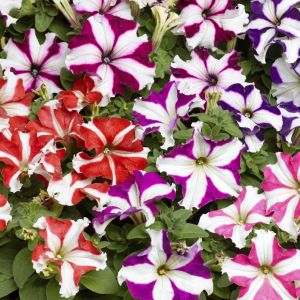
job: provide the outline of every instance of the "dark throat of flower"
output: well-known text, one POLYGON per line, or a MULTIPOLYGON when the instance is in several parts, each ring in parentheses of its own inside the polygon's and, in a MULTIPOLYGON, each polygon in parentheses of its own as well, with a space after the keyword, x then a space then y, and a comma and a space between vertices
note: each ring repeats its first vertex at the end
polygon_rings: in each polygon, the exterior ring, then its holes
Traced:
POLYGON ((163 266, 158 267, 157 271, 158 275, 161 275, 159 276, 167 275, 165 274, 169 271, 166 265, 161 265, 163 266))
POLYGON ((36 64, 32 64, 31 67, 31 71, 30 71, 32 76, 35 78, 37 77, 40 71, 40 66, 36 64))

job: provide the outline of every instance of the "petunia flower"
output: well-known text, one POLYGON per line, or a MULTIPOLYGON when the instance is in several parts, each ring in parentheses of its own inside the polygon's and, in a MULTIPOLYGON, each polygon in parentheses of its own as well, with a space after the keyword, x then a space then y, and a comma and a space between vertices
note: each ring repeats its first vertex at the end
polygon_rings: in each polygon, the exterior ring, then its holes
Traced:
POLYGON ((259 91, 254 85, 249 85, 244 88, 241 84, 234 84, 227 89, 222 93, 221 98, 218 103, 222 108, 228 110, 234 114, 238 124, 245 136, 245 142, 250 152, 258 152, 262 146, 264 139, 260 140, 260 129, 265 128, 274 127, 276 131, 280 131, 282 127, 282 117, 280 111, 277 107, 269 105, 266 97, 262 96, 259 91), (255 143, 256 138, 260 142, 255 143))
POLYGON ((225 260, 222 266, 222 272, 227 273, 231 282, 241 287, 241 290, 237 299, 242 300, 271 299, 274 300, 296 300, 296 289, 293 282, 300 279, 300 271, 299 267, 300 261, 300 251, 296 249, 291 249, 287 250, 282 248, 275 237, 275 233, 271 231, 260 230, 256 230, 256 236, 252 240, 252 247, 248 256, 243 254, 237 254, 234 258, 225 260))
POLYGON ((7 225, 8 222, 12 220, 11 211, 12 210, 11 206, 4 195, 0 194, 0 232, 2 232, 6 229, 7 225))
POLYGON ((85 193, 83 193, 81 189, 92 183, 93 178, 87 178, 81 174, 74 172, 72 172, 62 177, 57 176, 50 179, 49 184, 47 190, 48 194, 53 198, 58 201, 59 204, 64 205, 72 206, 77 204, 85 197, 85 193))
POLYGON ((102 106, 100 102, 103 98, 103 94, 98 90, 96 85, 95 87, 95 82, 92 77, 87 76, 83 78, 79 78, 75 79, 72 90, 68 91, 63 91, 58 95, 58 99, 62 102, 67 110, 80 112, 82 109, 88 105, 93 104, 102 106))
POLYGON ((237 248, 243 248, 246 244, 246 238, 251 232, 253 227, 257 224, 264 223, 268 224, 272 218, 266 216, 266 200, 264 194, 258 194, 258 188, 247 186, 242 190, 237 199, 233 204, 221 209, 210 212, 201 216, 198 225, 202 228, 214 233, 224 236, 226 238, 230 238, 235 244, 237 248))
POLYGON ((100 209, 96 209, 96 217, 93 222, 94 227, 96 232, 101 236, 105 233, 105 229, 109 223, 119 216, 121 221, 122 220, 129 217, 138 222, 145 221, 145 225, 149 226, 155 222, 155 215, 158 211, 155 205, 155 202, 164 198, 174 200, 176 195, 175 189, 174 185, 169 184, 155 172, 148 172, 134 171, 134 176, 128 179, 120 185, 115 185, 111 187, 108 193, 108 201, 104 207, 100 207, 100 209))
POLYGON ((59 220, 52 217, 40 217, 34 225, 34 227, 40 229, 40 236, 43 240, 45 244, 37 244, 32 254, 33 267, 37 273, 42 273, 47 277, 58 270, 60 277, 60 296, 67 298, 73 296, 79 291, 79 282, 82 275, 92 270, 102 270, 106 268, 106 254, 94 247, 92 243, 85 238, 83 234, 84 230, 89 224, 89 220, 86 218, 75 221, 71 220, 59 220))
POLYGON ((30 91, 32 89, 39 89, 43 83, 47 85, 47 90, 49 94, 57 93, 61 90, 60 77, 60 71, 65 65, 65 59, 67 52, 67 43, 56 43, 56 34, 52 33, 48 33, 45 35, 46 39, 41 45, 36 37, 36 33, 34 29, 31 29, 26 32, 24 42, 19 42, 9 39, 8 43, 5 45, 4 50, 7 55, 6 59, 0 59, 1 66, 5 69, 11 69, 18 77, 23 79, 23 83, 26 91, 30 91))
POLYGON ((160 231, 148 230, 151 240, 151 245, 144 252, 130 256, 123 261, 123 265, 118 274, 118 280, 121 285, 125 281, 132 296, 142 300, 174 300, 178 299, 193 300, 198 300, 201 292, 205 291, 210 295, 213 290, 213 285, 210 273, 209 268, 205 266, 201 256, 200 246, 195 243, 185 255, 180 255, 173 252, 171 248, 170 242, 166 231, 160 231))
POLYGON ((131 12, 130 6, 128 2, 124 0, 73 0, 73 4, 77 13, 84 14, 94 14, 99 13, 104 15, 105 14, 109 14, 125 19, 132 20, 133 18, 131 12))
POLYGON ((267 202, 267 214, 273 213, 273 218, 278 226, 283 230, 289 233, 296 240, 299 233, 298 221, 300 216, 300 196, 299 192, 300 172, 300 153, 296 153, 293 158, 290 154, 284 153, 276 153, 277 159, 276 163, 271 165, 267 165, 264 170, 264 174, 265 182, 261 184, 266 196, 267 202))
POLYGON ((300 37, 296 37, 298 38, 278 38, 277 43, 277 44, 281 45, 283 51, 283 55, 282 55, 284 59, 287 63, 293 63, 297 61, 300 56, 300 37))
POLYGON ((248 25, 248 34, 253 43, 253 47, 256 59, 263 63, 265 63, 266 54, 270 46, 283 36, 289 38, 300 37, 300 11, 296 6, 299 1, 281 0, 279 1, 269 0, 263 1, 252 1, 252 12, 250 22, 248 25))
POLYGON ((129 120, 118 118, 94 118, 88 123, 81 124, 81 136, 85 143, 86 150, 95 150, 95 156, 91 156, 83 152, 78 153, 73 159, 73 166, 76 171, 88 177, 100 176, 104 178, 112 180, 112 184, 118 184, 123 182, 132 175, 134 170, 141 170, 145 168, 147 164, 147 156, 149 149, 143 147, 141 141, 136 138, 136 126, 132 124, 129 120))
POLYGON ((0 78, 0 117, 6 117, 10 118, 15 117, 19 117, 27 119, 29 115, 30 111, 30 105, 34 95, 33 93, 25 93, 22 79, 18 78, 18 77, 8 70, 5 70, 3 78, 0 78))
POLYGON ((36 174, 43 176, 47 180, 49 180, 53 174, 61 174, 60 161, 64 156, 65 152, 65 148, 58 149, 55 147, 53 139, 46 144, 42 145, 38 141, 36 133, 32 132, 27 133, 16 130, 11 135, 11 140, 1 137, 0 144, 0 161, 4 163, 2 170, 3 181, 6 186, 9 187, 11 192, 14 193, 20 190, 22 186, 22 178, 36 174))
POLYGON ((14 18, 9 15, 10 12, 14 9, 20 9, 22 5, 22 0, 6 0, 0 2, 0 15, 4 16, 5 18, 6 26, 16 23, 17 19, 14 18))
POLYGON ((69 44, 70 52, 66 59, 67 67, 75 74, 84 73, 88 73, 92 75, 98 75, 102 80, 104 85, 108 85, 109 95, 111 96, 118 93, 122 94, 125 87, 129 87, 134 91, 139 90, 147 86, 151 86, 154 80, 155 67, 153 63, 149 61, 148 57, 152 50, 152 46, 146 35, 137 36, 138 24, 134 21, 126 20, 110 15, 100 16, 102 15, 93 15, 84 24, 81 34, 73 38, 69 44))
POLYGON ((245 7, 241 4, 239 4, 235 7, 231 4, 231 0, 218 1, 210 0, 194 0, 190 1, 180 0, 178 5, 181 9, 180 17, 183 19, 184 23, 175 30, 176 33, 185 35, 187 39, 187 46, 192 49, 196 48, 198 46, 216 50, 217 45, 221 42, 227 41, 246 31, 245 25, 248 23, 248 15, 245 11, 245 7))
POLYGON ((299 94, 300 92, 299 79, 300 81, 300 59, 293 64, 289 64, 285 62, 283 58, 278 58, 272 66, 271 73, 271 77, 273 82, 272 84, 273 96, 277 97, 279 103, 288 102, 293 101, 295 105, 300 106, 299 94))
POLYGON ((196 50, 191 53, 192 59, 185 62, 179 56, 175 56, 174 61, 171 65, 172 74, 171 79, 178 83, 178 88, 181 93, 188 95, 192 95, 199 94, 203 100, 205 98, 205 92, 215 93, 213 92, 221 92, 233 84, 238 83, 245 84, 245 77, 241 72, 241 68, 237 66, 238 58, 237 52, 234 51, 225 55, 219 60, 210 55, 207 50, 203 49, 201 50, 196 50))
POLYGON ((185 117, 191 109, 196 108, 194 107, 204 108, 205 101, 194 95, 189 96, 179 93, 174 82, 170 82, 158 93, 152 91, 148 98, 144 99, 136 99, 133 108, 133 115, 138 124, 142 126, 145 131, 145 134, 156 131, 160 132, 165 141, 161 148, 164 149, 174 146, 175 142, 173 137, 173 133, 176 128, 178 119, 185 117))
POLYGON ((237 138, 233 138, 219 142, 215 142, 206 138, 201 135, 201 125, 198 121, 194 126, 194 133, 192 138, 185 144, 177 147, 169 153, 157 159, 157 167, 160 172, 165 172, 174 179, 175 183, 182 185, 182 190, 183 198, 179 204, 188 209, 199 208, 214 200, 226 198, 232 196, 237 196, 240 189, 240 179, 239 174, 241 154, 244 148, 241 142, 237 138))
POLYGON ((76 111, 69 112, 58 100, 52 100, 43 105, 41 109, 37 112, 38 120, 33 120, 28 123, 27 127, 29 130, 37 132, 40 141, 47 142, 53 138, 57 141, 65 141, 69 137, 79 138, 80 132, 80 127, 83 122, 82 116, 76 111))
POLYGON ((294 135, 296 134, 295 130, 300 127, 300 108, 297 106, 292 102, 287 102, 289 103, 281 103, 278 107, 281 113, 283 120, 283 126, 281 132, 280 130, 280 134, 284 141, 290 145, 292 144, 295 137, 294 135))

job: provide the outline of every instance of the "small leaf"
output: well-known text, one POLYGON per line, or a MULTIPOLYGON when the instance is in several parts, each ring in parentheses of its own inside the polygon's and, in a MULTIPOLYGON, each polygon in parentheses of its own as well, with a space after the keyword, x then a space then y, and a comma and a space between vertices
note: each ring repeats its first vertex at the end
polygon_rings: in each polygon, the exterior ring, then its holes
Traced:
POLYGON ((232 284, 229 280, 228 276, 226 273, 224 274, 218 279, 217 284, 218 287, 221 288, 227 287, 231 285, 232 284))
POLYGON ((190 224, 188 223, 181 226, 179 227, 181 228, 176 228, 173 233, 177 238, 182 239, 186 239, 191 238, 189 239, 204 237, 208 237, 209 235, 209 234, 198 226, 194 224, 190 224))
POLYGON ((3 299, 3 297, 7 296, 8 295, 14 291, 18 288, 15 282, 12 278, 5 278, 5 276, 0 274, 0 298, 3 299))
POLYGON ((146 231, 145 226, 144 224, 142 224, 135 226, 127 235, 127 239, 131 240, 132 239, 142 239, 149 238, 149 236, 146 231))
POLYGON ((32 300, 34 294, 34 299, 43 300, 47 300, 46 293, 46 283, 48 282, 42 279, 37 275, 33 275, 25 284, 19 291, 20 300, 32 300))

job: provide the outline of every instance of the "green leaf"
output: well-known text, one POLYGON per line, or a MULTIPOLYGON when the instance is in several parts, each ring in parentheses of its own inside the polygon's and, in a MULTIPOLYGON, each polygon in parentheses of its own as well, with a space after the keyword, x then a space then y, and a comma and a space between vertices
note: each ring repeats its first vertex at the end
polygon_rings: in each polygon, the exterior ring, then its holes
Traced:
POLYGON ((61 40, 67 42, 69 41, 70 37, 68 34, 70 30, 67 23, 66 24, 65 19, 60 16, 58 16, 54 18, 50 26, 49 25, 49 30, 56 33, 61 40))
POLYGON ((43 300, 47 300, 46 293, 46 283, 48 282, 42 279, 37 275, 35 275, 31 277, 19 291, 19 294, 20 300, 30 300, 34 299, 43 300))
POLYGON ((40 32, 44 32, 48 29, 54 18, 55 17, 50 16, 44 12, 40 11, 38 11, 35 15, 35 28, 40 32))
POLYGON ((8 279, 0 280, 0 297, 1 299, 6 296, 13 292, 14 291, 18 288, 15 282, 11 277, 10 279, 8 279))
POLYGON ((173 234, 179 239, 186 239, 191 238, 189 239, 204 237, 208 237, 209 235, 209 234, 198 226, 194 224, 187 223, 174 230, 173 234))
POLYGON ((144 224, 142 224, 135 226, 127 235, 127 239, 131 240, 132 239, 144 239, 149 238, 149 236, 146 231, 145 226, 144 224))
POLYGON ((73 74, 68 70, 66 68, 62 68, 61 70, 60 77, 61 83, 65 90, 71 90, 73 86, 74 78, 73 74))
POLYGON ((13 270, 12 272, 13 266, 13 261, 20 248, 22 247, 20 243, 16 242, 12 242, 12 243, 6 245, 0 248, 0 272, 6 275, 11 276, 13 275, 13 270))
POLYGON ((185 130, 175 131, 173 135, 175 139, 183 140, 187 140, 192 136, 193 130, 194 129, 187 129, 185 130))
POLYGON ((116 278, 112 271, 107 267, 105 270, 95 271, 91 271, 86 274, 82 276, 80 282, 88 289, 98 294, 114 294, 118 292, 119 288, 119 286, 116 280, 116 278))
POLYGON ((27 249, 29 248, 23 248, 23 249, 19 251, 15 258, 13 262, 13 273, 14 279, 19 288, 23 287, 23 286, 28 278, 32 275, 34 271, 32 265, 31 252, 27 249))
POLYGON ((220 288, 222 288, 230 286, 232 284, 229 280, 228 276, 226 273, 222 275, 217 281, 217 286, 220 288))

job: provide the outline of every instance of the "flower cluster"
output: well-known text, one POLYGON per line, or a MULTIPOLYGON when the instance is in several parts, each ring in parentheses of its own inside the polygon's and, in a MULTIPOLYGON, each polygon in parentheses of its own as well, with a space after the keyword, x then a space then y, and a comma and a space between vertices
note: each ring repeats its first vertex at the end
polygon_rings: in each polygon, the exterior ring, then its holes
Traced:
POLYGON ((216 299, 265 300, 297 300, 300 296, 300 98, 300 16, 299 1, 279 0, 252 1, 208 0, 2 0, 0 4, 0 45, 2 50, 0 61, 0 258, 0 298, 27 300, 36 294, 39 299, 99 299, 182 300, 216 299))

